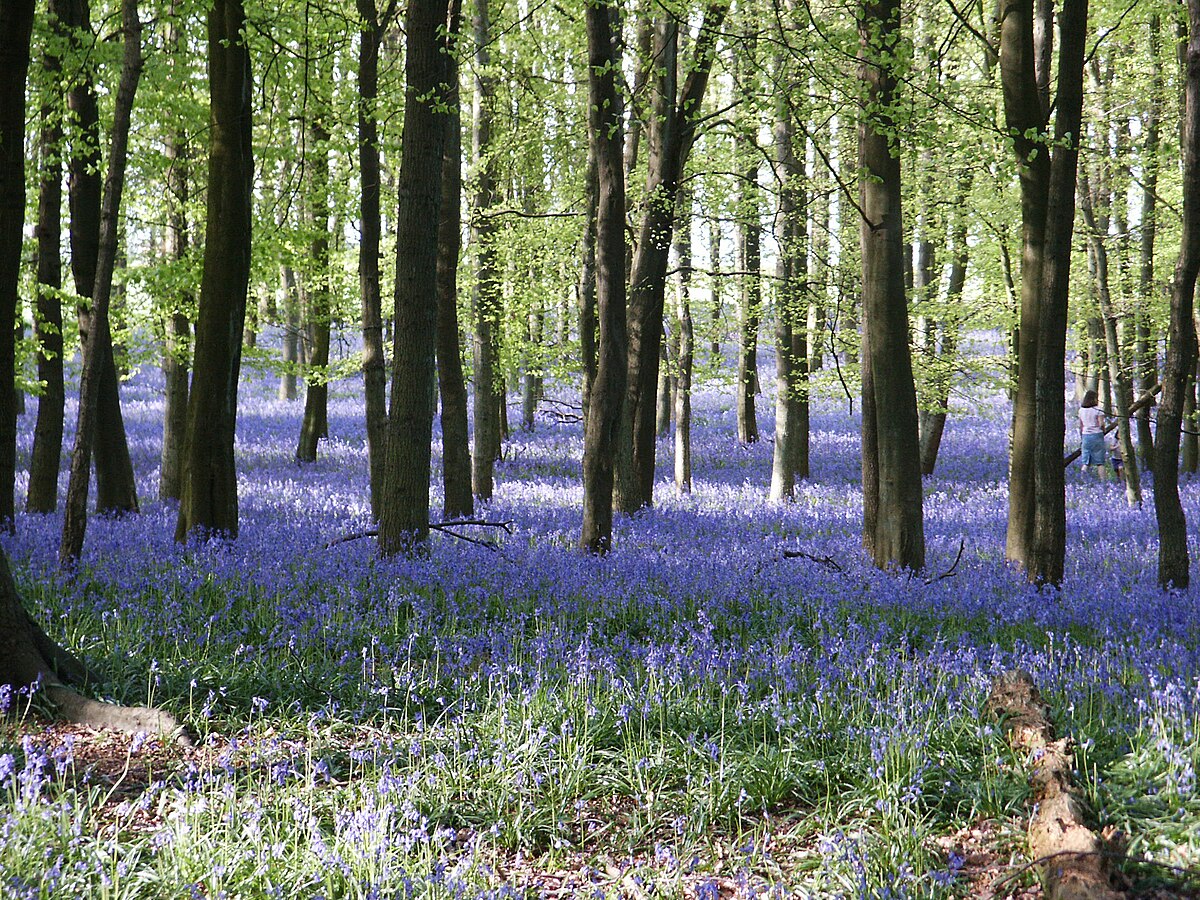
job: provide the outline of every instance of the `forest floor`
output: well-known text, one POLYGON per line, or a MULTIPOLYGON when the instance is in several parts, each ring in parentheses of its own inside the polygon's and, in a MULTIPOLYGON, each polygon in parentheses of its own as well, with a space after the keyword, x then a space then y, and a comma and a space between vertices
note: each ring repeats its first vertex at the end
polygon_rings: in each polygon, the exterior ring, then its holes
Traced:
MULTIPOLYGON (((684 897, 1040 897, 1041 887, 1026 850, 1029 760, 1011 751, 983 704, 993 677, 1012 668, 1029 670, 1047 698, 1056 727, 1073 738, 1077 779, 1101 826, 1123 834, 1117 877, 1132 898, 1200 897, 1200 591, 1161 594, 1154 585, 1155 527, 1150 503, 1130 509, 1118 487, 1068 471, 1068 570, 1062 591, 1035 591, 1003 563, 1007 404, 987 389, 955 400, 936 474, 925 482, 928 571, 914 578, 875 571, 860 551, 857 419, 846 397, 824 396, 813 405, 812 478, 798 486, 796 503, 769 504, 772 398, 759 399, 760 443, 736 442, 731 386, 709 381, 695 394, 695 492, 677 497, 662 463, 654 510, 617 521, 616 552, 601 560, 578 553, 580 426, 544 411, 532 432, 515 430, 497 467, 497 497, 478 516, 512 523, 512 533, 469 526, 463 532, 498 543, 495 550, 435 533, 428 558, 380 560, 370 539, 331 543, 370 526, 359 384, 336 383, 318 463, 294 463, 301 405, 277 400, 267 378, 245 380, 239 423, 241 533, 236 543, 174 544, 174 506, 156 501, 161 380, 145 371, 125 384, 123 398, 144 511, 125 520, 92 520, 79 573, 55 571, 60 516, 22 516, 6 545, 25 599, 51 631, 108 677, 102 697, 169 708, 199 733, 196 748, 45 724, 34 705, 0 724, 0 897, 684 897)), ((1190 480, 1182 488, 1189 521, 1200 521, 1200 493, 1190 480)), ((28 457, 35 403, 20 420, 22 460, 28 457)))

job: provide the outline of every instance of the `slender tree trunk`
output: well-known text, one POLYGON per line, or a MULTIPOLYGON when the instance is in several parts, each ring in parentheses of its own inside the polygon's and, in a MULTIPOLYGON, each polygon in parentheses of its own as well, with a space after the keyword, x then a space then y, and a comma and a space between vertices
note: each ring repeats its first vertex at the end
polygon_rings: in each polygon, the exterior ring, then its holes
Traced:
MULTIPOLYGON (((874 448, 878 477, 873 486, 864 478, 864 502, 871 486, 877 491, 877 511, 869 547, 876 565, 917 570, 923 568, 925 554, 916 398, 908 339, 907 300, 904 285, 900 158, 891 143, 898 130, 890 115, 897 99, 897 82, 886 51, 900 36, 900 0, 865 0, 860 28, 860 72, 868 92, 868 109, 859 122, 860 200, 863 216, 860 226, 864 322, 864 367, 869 365, 874 406, 872 411, 874 448)), ((864 377, 864 461, 868 455, 866 381, 864 377)))
POLYGON ((694 329, 691 310, 690 288, 692 269, 691 238, 692 206, 690 194, 685 192, 677 200, 677 208, 680 212, 680 224, 674 239, 679 271, 679 281, 677 297, 677 326, 679 335, 677 388, 674 398, 675 425, 674 440, 674 470, 676 491, 681 495, 691 493, 692 487, 691 434, 691 396, 694 361, 694 329))
MULTIPOLYGON (((923 475, 932 475, 935 470, 948 412, 951 379, 949 365, 957 355, 959 323, 952 314, 946 314, 940 323, 941 335, 940 356, 945 364, 940 368, 931 385, 933 407, 922 419, 920 432, 921 444, 921 470, 923 475)), ((960 304, 966 280, 969 249, 967 241, 966 196, 970 176, 966 176, 955 209, 955 222, 952 235, 951 263, 946 292, 946 308, 951 311, 960 304)))
POLYGON ((0 19, 5 25, 0 32, 0 527, 12 531, 15 527, 15 493, 17 414, 15 383, 16 362, 15 329, 20 299, 18 291, 25 209, 24 139, 25 135, 25 93, 34 7, 32 0, 0 0, 0 19))
POLYGON ((277 394, 279 400, 293 401, 299 398, 297 372, 300 365, 301 347, 299 290, 293 268, 286 264, 281 264, 279 276, 278 302, 283 326, 281 355, 283 364, 277 394))
POLYGON ((721 352, 721 338, 723 333, 721 254, 721 231, 719 222, 713 222, 710 227, 709 240, 711 307, 710 344, 709 349, 710 365, 717 370, 723 363, 721 352))
POLYGON ((1154 498, 1159 537, 1158 580, 1162 588, 1186 589, 1189 584, 1189 559, 1185 518, 1178 491, 1178 455, 1184 391, 1188 376, 1196 364, 1196 334, 1193 316, 1195 284, 1200 266, 1200 0, 1188 0, 1188 39, 1186 44, 1182 147, 1183 161, 1183 228, 1180 251, 1171 286, 1171 304, 1162 400, 1158 409, 1155 447, 1154 498))
POLYGON ((181 542, 194 532, 237 537, 238 509, 234 447, 237 407, 237 392, 250 265, 253 164, 251 133, 253 96, 249 52, 243 38, 245 16, 241 0, 214 0, 208 18, 208 41, 210 108, 208 183, 205 248, 194 356, 194 373, 188 406, 183 455, 181 500, 175 539, 181 542))
POLYGON ((1108 255, 1104 240, 1108 230, 1108 217, 1098 215, 1096 209, 1100 204, 1099 189, 1094 189, 1085 173, 1081 178, 1078 194, 1084 221, 1088 229, 1089 255, 1093 262, 1094 277, 1106 341, 1109 380, 1112 385, 1113 410, 1118 424, 1118 440, 1124 462, 1126 498, 1130 506, 1141 506, 1142 500, 1137 460, 1133 444, 1130 411, 1133 400, 1133 388, 1126 373, 1117 332, 1117 321, 1110 292, 1108 255))
POLYGON ((627 371, 625 276, 625 190, 623 163, 622 109, 616 83, 618 63, 614 39, 614 17, 607 6, 591 2, 584 7, 588 46, 589 134, 590 157, 597 162, 597 180, 595 265, 599 337, 597 369, 587 408, 583 461, 583 516, 580 547, 594 553, 605 553, 612 548, 613 498, 615 444, 620 423, 627 371))
POLYGON ((1044 249, 1050 175, 1047 126, 1048 108, 1039 89, 1037 62, 1040 48, 1035 47, 1033 0, 1001 0, 1001 76, 1006 124, 1012 137, 1017 160, 1021 194, 1022 254, 1019 324, 1015 358, 1017 373, 1013 409, 1006 558, 1027 568, 1032 542, 1035 505, 1034 447, 1038 345, 1038 305, 1044 249))
POLYGON ((109 328, 109 306, 118 247, 119 219, 125 177, 131 116, 135 96, 143 65, 141 46, 142 27, 138 15, 137 0, 122 0, 123 60, 114 109, 112 137, 101 210, 100 233, 90 326, 83 356, 84 366, 81 380, 76 431, 70 466, 70 476, 64 509, 63 532, 59 555, 60 566, 69 567, 78 560, 84 541, 87 519, 87 501, 93 443, 104 439, 98 429, 98 418, 105 410, 101 403, 101 385, 105 375, 105 360, 115 377, 109 328))
POLYGON ((410 0, 405 19, 407 41, 405 114, 398 185, 397 248, 393 358, 386 469, 379 524, 379 548, 384 555, 417 550, 427 542, 429 530, 429 501, 437 313, 436 289, 443 158, 447 131, 448 49, 442 35, 448 24, 448 0, 410 0))
MULTIPOLYGON (((324 102, 318 101, 318 109, 308 124, 311 155, 308 164, 311 181, 309 197, 313 234, 309 247, 312 267, 306 305, 306 328, 311 347, 306 376, 305 407, 295 457, 297 462, 313 462, 317 459, 319 439, 326 436, 332 304, 330 276, 329 132, 324 120, 324 102)), ((321 74, 318 70, 316 76, 319 81, 321 74)))
MULTIPOLYGON (((760 322, 761 284, 761 231, 758 202, 758 167, 756 157, 750 167, 743 175, 741 213, 744 218, 740 226, 740 263, 742 271, 741 283, 737 402, 737 420, 738 440, 743 443, 753 443, 759 439, 755 402, 757 387, 757 334, 760 322)), ((757 155, 758 151, 752 136, 745 140, 751 154, 757 155)))
MULTIPOLYGON (((1159 382, 1156 345, 1152 335, 1149 310, 1154 304, 1155 286, 1154 252, 1157 229, 1157 200, 1159 161, 1160 125, 1163 89, 1163 76, 1159 59, 1161 51, 1161 22, 1157 14, 1151 14, 1149 26, 1149 52, 1151 71, 1143 147, 1141 155, 1142 185, 1140 256, 1136 319, 1136 355, 1138 362, 1138 384, 1140 392, 1145 393, 1159 382)), ((1154 457, 1154 437, 1151 428, 1151 407, 1146 405, 1137 415, 1138 448, 1143 469, 1153 473, 1154 457)))
POLYGON ((1066 524, 1064 472, 1062 457, 1065 434, 1063 385, 1071 252, 1075 207, 1076 180, 1083 95, 1083 70, 1088 9, 1087 0, 1064 0, 1060 11, 1061 45, 1059 60, 1053 160, 1051 165, 1045 233, 1045 256, 1041 268, 1038 329, 1039 335, 1036 378, 1034 463, 1035 471, 1035 505, 1033 533, 1026 573, 1030 580, 1039 584, 1061 585, 1065 559, 1066 524))
MULTIPOLYGON (((30 465, 26 509, 31 512, 51 513, 57 509, 58 486, 64 427, 65 393, 63 361, 62 304, 58 291, 62 288, 61 230, 63 126, 60 112, 62 60, 58 50, 51 45, 43 51, 42 66, 47 78, 50 97, 40 108, 38 222, 35 234, 38 246, 35 331, 38 343, 38 377, 43 386, 39 401, 30 465)), ((50 2, 48 11, 50 32, 55 41, 62 41, 64 33, 57 2, 50 2)))
POLYGON ((362 24, 359 37, 358 82, 358 144, 361 185, 360 198, 361 233, 358 264, 363 340, 363 369, 366 425, 372 518, 377 521, 379 517, 387 434, 386 364, 383 337, 380 277, 381 206, 380 157, 377 120, 375 108, 378 92, 379 55, 383 32, 374 0, 357 0, 357 7, 362 24))
MULTIPOLYGON (((448 55, 446 138, 442 168, 442 204, 439 223, 437 274, 437 369, 441 406, 440 420, 443 450, 443 517, 449 519, 472 516, 474 509, 471 475, 471 460, 467 410, 468 398, 463 374, 457 306, 458 296, 457 275, 461 238, 461 128, 458 66, 453 51, 448 55)), ((450 25, 449 41, 458 41, 461 16, 461 0, 451 0, 448 13, 450 25)))
MULTIPOLYGON (((794 130, 790 97, 782 96, 777 102, 774 132, 775 166, 780 192, 777 220, 780 228, 777 264, 777 289, 775 338, 776 348, 776 417, 769 498, 775 501, 794 498, 796 476, 801 462, 807 475, 807 367, 808 357, 805 336, 807 305, 801 283, 808 276, 804 234, 807 211, 801 187, 803 172, 794 152, 794 130)), ((786 78, 782 62, 777 62, 777 78, 783 84, 786 78)))
POLYGON ((474 443, 472 479, 474 494, 482 500, 491 500, 494 488, 494 463, 500 456, 502 436, 501 409, 504 404, 504 385, 498 355, 502 308, 495 244, 495 225, 489 214, 496 201, 496 180, 492 142, 492 122, 496 78, 490 68, 490 25, 488 0, 475 0, 473 25, 475 37, 475 87, 473 113, 472 154, 476 171, 476 185, 471 224, 471 243, 476 253, 476 279, 473 298, 475 342, 474 443))
POLYGON ((581 271, 578 290, 579 294, 579 329, 583 376, 581 395, 582 419, 587 423, 591 395, 596 375, 598 362, 598 327, 596 285, 597 273, 596 250, 597 211, 599 194, 598 167, 594 142, 589 140, 586 181, 586 204, 581 271))
POLYGON ((655 463, 655 404, 668 258, 674 220, 674 202, 679 179, 695 139, 696 123, 710 73, 719 31, 729 6, 725 0, 719 0, 706 8, 686 80, 676 99, 677 24, 673 20, 662 23, 655 51, 660 76, 656 79, 655 113, 652 117, 646 196, 629 283, 628 335, 629 367, 617 469, 616 497, 621 511, 630 512, 652 504, 655 463))

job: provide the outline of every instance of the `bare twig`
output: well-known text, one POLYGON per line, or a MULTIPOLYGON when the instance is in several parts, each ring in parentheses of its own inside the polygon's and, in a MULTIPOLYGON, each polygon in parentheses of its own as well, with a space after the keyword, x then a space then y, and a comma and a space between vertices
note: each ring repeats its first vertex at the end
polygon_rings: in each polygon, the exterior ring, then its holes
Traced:
POLYGON ((840 565, 829 555, 823 557, 798 550, 785 550, 783 553, 783 559, 802 558, 817 563, 837 572, 844 571, 840 565))
POLYGON ((924 585, 930 585, 941 580, 955 576, 955 571, 964 553, 965 545, 965 538, 960 539, 960 545, 958 552, 954 561, 948 570, 932 578, 925 580, 924 585))
MULTIPOLYGON (((429 524, 429 529, 450 535, 470 543, 481 545, 493 550, 500 549, 494 542, 473 538, 450 529, 455 526, 470 526, 499 528, 512 535, 514 523, 510 520, 491 520, 461 519, 429 524)), ((340 544, 371 537, 377 537, 379 533, 378 528, 374 528, 341 536, 326 543, 322 549, 329 549, 340 544)))

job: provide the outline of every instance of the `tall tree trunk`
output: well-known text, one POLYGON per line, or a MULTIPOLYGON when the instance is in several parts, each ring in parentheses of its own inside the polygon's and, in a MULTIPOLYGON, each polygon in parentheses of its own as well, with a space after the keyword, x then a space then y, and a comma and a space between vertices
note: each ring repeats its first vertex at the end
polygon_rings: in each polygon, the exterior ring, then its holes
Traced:
POLYGON ((1189 559, 1185 518, 1178 491, 1178 454, 1184 390, 1196 360, 1196 334, 1193 316, 1195 284, 1200 266, 1200 0, 1188 0, 1188 36, 1186 48, 1185 93, 1183 112, 1183 227, 1180 252, 1172 281, 1167 353, 1163 379, 1163 393, 1158 412, 1155 446, 1154 499, 1159 538, 1158 581, 1163 588, 1187 589, 1189 582, 1189 559))
POLYGON ((298 399, 298 381, 297 372, 301 362, 301 346, 299 290, 294 270, 289 264, 280 265, 279 304, 283 324, 282 353, 283 370, 281 374, 277 394, 278 399, 292 401, 298 399))
MULTIPOLYGON (((81 345, 87 344, 99 255, 102 193, 99 110, 89 62, 83 66, 68 95, 68 104, 76 124, 76 133, 69 165, 69 204, 71 216, 70 237, 72 269, 77 294, 83 299, 78 312, 81 345)), ((98 348, 100 359, 98 414, 92 451, 97 481, 97 509, 103 513, 121 513, 135 511, 138 505, 135 484, 119 399, 119 391, 110 331, 106 329, 98 348)), ((87 0, 68 0, 61 8, 63 21, 70 31, 72 45, 82 56, 88 53, 94 37, 91 33, 90 10, 87 0)))
POLYGON ((25 89, 30 56, 30 40, 34 10, 33 0, 0 0, 0 20, 6 24, 0 35, 0 527, 12 531, 15 527, 15 491, 17 416, 15 381, 16 364, 15 329, 20 300, 18 291, 25 209, 24 139, 25 135, 25 89))
MULTIPOLYGON (((761 287, 761 227, 759 219, 757 157, 743 174, 740 209, 743 220, 739 227, 739 242, 741 275, 740 320, 737 380, 737 424, 738 440, 743 443, 753 443, 759 439, 755 402, 757 387, 757 337, 760 321, 761 287)), ((743 139, 743 146, 756 157, 758 152, 752 135, 743 139)))
POLYGON ((379 550, 386 555, 417 550, 427 542, 429 530, 429 492, 435 387, 434 376, 437 315, 436 289, 443 158, 447 128, 445 105, 448 98, 449 49, 441 36, 448 24, 448 0, 410 0, 405 19, 407 40, 405 113, 398 187, 397 246, 393 364, 385 478, 379 524, 379 550))
POLYGON ((678 28, 673 19, 663 22, 656 40, 656 63, 659 68, 651 127, 646 196, 629 283, 628 336, 629 368, 618 457, 616 495, 620 510, 630 512, 652 504, 655 461, 655 404, 668 257, 675 214, 674 202, 680 176, 695 139, 696 124, 715 53, 717 39, 728 8, 726 0, 718 0, 706 8, 684 85, 676 99, 678 28))
MULTIPOLYGON (((1155 290, 1154 253, 1157 228, 1157 199, 1159 163, 1160 125, 1163 88, 1163 76, 1159 57, 1161 52, 1161 22, 1158 14, 1151 14, 1149 26, 1149 50, 1151 74, 1141 157, 1142 183, 1140 254, 1136 319, 1136 348, 1138 386, 1141 394, 1151 390, 1158 382, 1156 343, 1152 338, 1149 308, 1153 305, 1155 290)), ((1151 409, 1148 404, 1137 415, 1138 448, 1142 465, 1146 471, 1153 472, 1154 458, 1154 439, 1150 422, 1151 409)))
MULTIPOLYGON (((865 346, 864 363, 870 367, 874 407, 872 414, 877 472, 877 513, 870 548, 876 566, 921 570, 925 554, 916 398, 908 340, 907 300, 904 286, 900 159, 890 138, 899 132, 890 115, 897 101, 897 82, 888 50, 900 36, 900 0, 866 0, 860 27, 861 46, 860 71, 868 92, 868 110, 861 115, 859 127, 860 199, 863 217, 860 226, 865 346)), ((868 455, 864 435, 864 458, 868 455)))
POLYGON ((1034 458, 1036 363, 1038 356, 1038 306, 1044 248, 1050 174, 1047 126, 1048 109, 1039 90, 1037 61, 1039 48, 1035 48, 1033 0, 1002 0, 1000 16, 1001 74, 1005 119, 1016 152, 1021 194, 1022 252, 1020 306, 1015 362, 1017 371, 1012 424, 1006 558, 1026 568, 1033 539, 1035 469, 1034 458))
POLYGON ((101 208, 100 235, 89 331, 84 349, 76 431, 70 466, 70 475, 64 510, 62 541, 59 553, 60 566, 69 567, 78 560, 84 541, 87 518, 87 502, 93 444, 104 439, 98 428, 99 416, 106 411, 100 404, 101 383, 105 376, 105 359, 115 378, 112 355, 109 312, 120 225, 118 221, 125 178, 131 115, 135 96, 143 65, 141 42, 142 27, 138 15, 137 0, 122 0, 123 60, 115 102, 111 145, 101 208))
MULTIPOLYGON (((160 462, 159 499, 179 500, 181 492, 181 462, 186 420, 190 364, 191 325, 185 310, 191 303, 190 292, 181 292, 178 296, 169 299, 170 306, 164 311, 164 343, 162 363, 165 385, 164 398, 163 435, 160 462)), ((189 240, 187 212, 189 193, 188 173, 189 169, 187 135, 181 126, 167 134, 164 144, 164 155, 168 166, 166 176, 167 223, 163 251, 169 260, 179 263, 186 258, 189 240)), ((172 2, 164 30, 164 40, 173 71, 181 59, 181 25, 176 5, 172 2)))
POLYGON ((1064 471, 1062 457, 1065 434, 1063 387, 1071 250, 1075 210, 1076 179, 1083 94, 1083 70, 1088 10, 1087 0, 1064 0, 1059 17, 1061 40, 1058 69, 1053 161, 1051 165, 1045 233, 1045 256, 1041 268, 1038 329, 1039 333, 1036 380, 1034 461, 1035 475, 1035 505, 1033 533, 1026 573, 1030 580, 1039 584, 1061 585, 1065 559, 1066 523, 1064 471))
MULTIPOLYGON (((453 52, 448 55, 446 138, 441 175, 442 183, 442 202, 439 225, 437 273, 437 369, 441 406, 440 420, 443 450, 443 516, 447 519, 472 516, 474 508, 471 475, 471 460, 467 410, 468 398, 463 375, 457 306, 458 298, 457 275, 461 238, 461 129, 458 64, 453 52)), ((449 7, 449 41, 458 41, 461 17, 461 0, 451 0, 449 7)))
MULTIPOLYGON (((769 498, 775 501, 794 498, 797 461, 802 454, 807 465, 807 446, 800 453, 800 443, 807 438, 807 397, 800 394, 806 391, 807 352, 804 337, 807 309, 800 282, 807 277, 807 261, 804 244, 807 204, 803 202, 800 183, 803 172, 795 156, 791 97, 784 94, 777 100, 774 132, 776 180, 780 187, 777 221, 779 225, 776 288, 775 333, 776 355, 776 416, 769 498)), ((783 65, 777 61, 777 83, 787 83, 783 65)))
MULTIPOLYGON (((329 131, 324 121, 326 111, 324 102, 320 100, 308 126, 311 155, 308 164, 311 180, 309 198, 313 232, 309 247, 312 268, 309 276, 305 317, 311 349, 307 367, 305 405, 295 457, 297 462, 312 462, 316 460, 320 438, 326 437, 332 304, 330 277, 329 131)), ((315 73, 318 80, 321 74, 319 70, 315 73)))
POLYGON ((676 490, 680 495, 691 493, 692 487, 691 418, 691 395, 695 348, 690 292, 692 265, 691 241, 692 211, 691 194, 684 192, 677 200, 677 208, 680 212, 680 222, 674 239, 679 272, 676 319, 679 338, 677 361, 678 368, 677 383, 674 399, 675 426, 674 439, 674 473, 676 490))
MULTIPOLYGON (((35 331, 38 343, 38 377, 43 386, 39 401, 30 465, 26 509, 31 512, 53 512, 57 509, 58 486, 64 427, 65 393, 63 359, 62 304, 58 291, 62 288, 61 230, 63 126, 60 109, 62 61, 59 50, 52 43, 43 51, 42 66, 47 78, 48 97, 40 108, 38 222, 35 234, 38 243, 35 331)), ((48 11, 50 32, 55 42, 63 41, 64 33, 57 2, 50 2, 48 11)))
POLYGON ((181 500, 175 538, 181 542, 194 532, 235 537, 239 525, 234 447, 237 407, 237 393, 250 266, 253 163, 251 134, 253 93, 249 52, 243 37, 245 17, 241 0, 214 0, 208 18, 210 114, 208 180, 205 248, 194 353, 192 389, 189 398, 183 455, 181 500))
MULTIPOLYGON (((920 428, 922 475, 932 475, 935 469, 948 413, 951 380, 950 367, 957 353, 960 323, 953 314, 945 314, 939 324, 941 335, 939 354, 943 362, 931 382, 931 409, 921 417, 920 428)), ((954 221, 951 235, 950 268, 946 291, 945 309, 953 310, 960 304, 965 283, 969 256, 966 205, 971 175, 965 174, 961 179, 958 200, 953 211, 954 221)))
POLYGON ((589 136, 590 156, 597 164, 597 181, 595 257, 599 339, 597 368, 587 408, 583 461, 583 519, 579 546, 594 553, 605 553, 612 548, 613 496, 615 446, 621 415, 627 372, 625 277, 625 189, 623 163, 622 109, 616 83, 618 64, 613 32, 615 10, 600 3, 589 3, 584 7, 588 46, 589 136))
POLYGON ((1124 461, 1126 498, 1130 506, 1140 506, 1142 502, 1138 465, 1133 445, 1130 411, 1133 400, 1133 389, 1123 364, 1117 329, 1117 319, 1110 294, 1108 254, 1104 239, 1108 231, 1108 215, 1097 215, 1097 207, 1106 202, 1100 192, 1101 180, 1097 186, 1093 186, 1085 173, 1081 176, 1078 194, 1082 213, 1088 232, 1089 250, 1106 341, 1109 380, 1112 386, 1113 410, 1118 426, 1118 439, 1122 457, 1124 461))
MULTIPOLYGON (((375 0, 356 0, 361 23, 359 39, 358 80, 358 143, 361 186, 360 195, 361 231, 358 266, 362 321, 365 410, 372 518, 377 521, 379 517, 387 433, 386 365, 383 335, 380 278, 381 206, 380 152, 375 106, 378 94, 379 55, 384 26, 378 15, 375 0)), ((395 11, 393 2, 389 5, 388 18, 395 11)))
POLYGON ((582 372, 581 404, 583 421, 587 423, 590 400, 598 364, 598 327, 596 285, 597 273, 596 250, 597 209, 599 195, 597 149, 589 139, 585 188, 586 192, 586 203, 581 270, 578 288, 579 300, 579 329, 582 372))
POLYGON ((504 398, 503 374, 500 370, 498 354, 502 307, 495 243, 495 224, 489 216, 497 195, 495 165, 492 159, 492 124, 495 87, 495 77, 490 67, 490 25, 488 0, 475 0, 473 26, 475 37, 475 87, 473 107, 472 153, 476 174, 476 188, 471 219, 471 243, 476 253, 476 279, 473 298, 475 339, 474 443, 472 480, 474 495, 485 501, 492 499, 494 487, 494 464, 500 455, 502 437, 501 410, 504 398))
POLYGON ((709 363, 713 369, 719 368, 723 362, 721 354, 721 339, 723 329, 721 255, 721 229, 719 221, 710 224, 709 243, 711 308, 709 363))

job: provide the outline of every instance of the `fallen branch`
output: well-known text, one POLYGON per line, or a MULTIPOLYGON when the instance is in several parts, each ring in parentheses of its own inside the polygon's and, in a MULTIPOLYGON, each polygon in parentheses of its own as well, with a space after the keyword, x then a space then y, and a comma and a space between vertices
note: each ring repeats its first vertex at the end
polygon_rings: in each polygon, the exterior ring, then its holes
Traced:
MULTIPOLYGON (((1155 385, 1152 389, 1141 396, 1129 408, 1127 415, 1131 416, 1146 406, 1153 404, 1155 396, 1162 391, 1161 383, 1155 385)), ((1081 448, 1078 448, 1064 457, 1064 468, 1068 467, 1081 456, 1081 448)), ((1118 426, 1119 421, 1113 421, 1104 428, 1103 434, 1107 434, 1118 426)))
POLYGON ((1047 716, 1048 710, 1030 674, 1024 671, 1004 673, 994 681, 986 707, 1001 720, 1013 750, 1028 755, 1034 808, 1028 829, 1029 852, 1041 871, 1047 900, 1121 900, 1125 893, 1113 889, 1108 864, 1109 851, 1106 841, 1084 823, 1091 816, 1082 794, 1073 784, 1072 773, 1074 766, 1070 737, 1055 739, 1053 726, 1047 716))
POLYGON ((947 578, 952 577, 956 574, 955 571, 964 553, 965 545, 965 538, 960 539, 960 546, 955 559, 950 568, 946 571, 935 577, 925 580, 924 585, 931 585, 936 582, 947 578))
MULTIPOLYGON (((493 550, 498 550, 499 546, 493 542, 470 537, 451 530, 452 526, 467 526, 490 527, 503 529, 510 536, 513 532, 514 523, 510 520, 499 521, 495 520, 462 519, 446 521, 437 523, 431 522, 428 527, 432 530, 450 535, 466 542, 488 547, 493 550)), ((374 528, 341 536, 330 541, 323 545, 323 549, 330 549, 335 546, 364 538, 377 537, 379 533, 378 528, 374 528)))
POLYGON ((822 557, 799 550, 785 550, 782 557, 786 559, 797 558, 802 558, 819 564, 839 573, 845 570, 829 555, 822 557))

